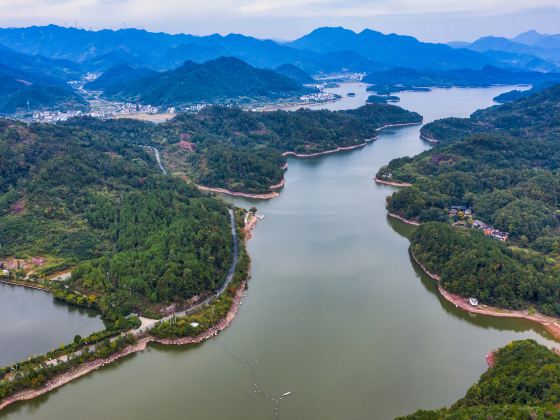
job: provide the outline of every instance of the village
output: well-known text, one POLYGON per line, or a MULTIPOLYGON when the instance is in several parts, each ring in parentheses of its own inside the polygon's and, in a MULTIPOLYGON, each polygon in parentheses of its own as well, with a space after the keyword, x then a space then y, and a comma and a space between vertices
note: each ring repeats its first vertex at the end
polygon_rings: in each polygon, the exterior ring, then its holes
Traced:
POLYGON ((448 214, 454 221, 454 225, 459 226, 469 226, 475 229, 482 230, 485 236, 488 236, 499 240, 503 242, 507 241, 509 237, 508 233, 499 230, 479 220, 474 218, 474 212, 470 207, 458 205, 455 205, 450 207, 448 214))

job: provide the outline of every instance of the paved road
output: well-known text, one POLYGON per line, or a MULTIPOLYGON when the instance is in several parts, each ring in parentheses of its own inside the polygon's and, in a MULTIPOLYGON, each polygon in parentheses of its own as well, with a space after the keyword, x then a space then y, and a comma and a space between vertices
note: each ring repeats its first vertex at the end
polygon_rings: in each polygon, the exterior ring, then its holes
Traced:
MULTIPOLYGON (((182 317, 197 311, 206 305, 211 303, 223 294, 233 279, 239 258, 239 249, 237 232, 236 228, 234 212, 232 209, 228 209, 230 220, 230 224, 233 241, 233 259, 224 282, 220 288, 215 293, 204 300, 186 310, 177 312, 157 320, 143 317, 140 317, 141 322, 141 326, 134 330, 120 334, 122 335, 130 333, 136 336, 142 335, 159 323, 178 317, 182 317)), ((158 165, 164 175, 168 174, 162 164, 157 147, 150 146, 154 151, 158 165)), ((65 362, 69 359, 66 355, 55 359, 47 361, 47 365, 52 365, 61 362, 65 362)), ((94 351, 95 345, 89 347, 90 351, 94 351)), ((74 355, 78 355, 82 352, 81 350, 74 353, 74 355)), ((116 340, 119 336, 111 338, 111 341, 116 340)))
POLYGON ((167 321, 176 317, 182 317, 197 311, 201 309, 204 306, 211 303, 223 294, 233 279, 238 261, 239 257, 239 249, 237 232, 236 230, 234 213, 232 209, 228 209, 230 220, 231 232, 233 240, 234 250, 232 262, 225 280, 221 287, 212 295, 204 300, 186 310, 177 312, 157 320, 153 320, 148 318, 142 318, 142 325, 137 329, 130 332, 135 335, 140 335, 147 331, 155 325, 162 322, 167 321))
MULTIPOLYGON (((202 301, 186 310, 177 312, 157 320, 143 317, 140 317, 142 323, 139 328, 123 333, 118 336, 112 337, 110 341, 114 341, 123 335, 130 333, 136 336, 140 336, 159 323, 178 317, 182 317, 197 311, 206 305, 211 303, 223 294, 233 279, 238 261, 239 257, 239 253, 238 238, 235 223, 234 213, 232 209, 228 209, 230 220, 232 239, 233 237, 234 251, 233 258, 227 275, 223 284, 214 294, 202 301)), ((46 365, 54 365, 68 360, 69 356, 64 354, 62 357, 46 361, 46 365)), ((83 350, 79 350, 71 355, 76 356, 81 354, 83 350)), ((88 351, 95 351, 95 345, 90 345, 88 351)))

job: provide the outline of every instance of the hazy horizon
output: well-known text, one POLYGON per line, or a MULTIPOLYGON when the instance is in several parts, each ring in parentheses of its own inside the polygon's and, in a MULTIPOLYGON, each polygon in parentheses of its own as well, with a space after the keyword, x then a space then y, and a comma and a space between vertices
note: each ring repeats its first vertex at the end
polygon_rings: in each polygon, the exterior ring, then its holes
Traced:
POLYGON ((53 24, 94 30, 131 28, 144 29, 152 32, 183 33, 199 35, 238 33, 264 39, 293 40, 319 27, 328 26, 341 26, 358 32, 367 28, 386 33, 395 33, 414 36, 423 41, 433 42, 470 41, 487 35, 511 37, 531 29, 544 33, 559 33, 560 11, 556 1, 540 0, 532 2, 532 7, 513 5, 501 0, 475 1, 468 5, 455 0, 442 2, 426 1, 419 5, 410 0, 393 0, 390 5, 388 0, 352 0, 346 3, 335 0, 286 0, 282 2, 267 0, 256 2, 249 0, 238 1, 234 4, 230 1, 218 0, 208 5, 197 5, 192 1, 167 0, 154 3, 141 0, 4 0, 0 6, 0 27, 21 27, 53 24))

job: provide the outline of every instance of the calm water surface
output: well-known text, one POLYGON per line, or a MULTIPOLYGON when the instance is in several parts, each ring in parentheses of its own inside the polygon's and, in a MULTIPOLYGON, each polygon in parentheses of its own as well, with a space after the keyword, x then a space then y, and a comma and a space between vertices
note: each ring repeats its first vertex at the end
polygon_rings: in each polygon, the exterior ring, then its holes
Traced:
MULTIPOLYGON (((285 187, 279 198, 256 204, 266 219, 259 223, 248 246, 253 263, 252 278, 240 312, 230 328, 201 345, 186 348, 155 346, 30 402, 18 404, 6 411, 6 419, 187 419, 238 419, 243 420, 280 419, 388 419, 423 408, 446 406, 459 398, 486 368, 484 354, 515 339, 532 338, 552 345, 540 328, 526 322, 470 315, 458 310, 438 296, 434 281, 422 275, 411 262, 408 252, 410 227, 387 218, 383 200, 394 189, 374 184, 372 178, 379 167, 393 158, 420 153, 429 146, 418 138, 419 126, 384 131, 377 141, 359 150, 313 159, 289 161, 285 187), (289 391, 293 393, 275 406, 271 399, 289 391)), ((445 116, 466 116, 476 109, 492 105, 492 97, 511 88, 435 90, 429 93, 401 93, 401 106, 420 112, 426 121, 445 116)), ((360 104, 368 97, 363 87, 353 84, 340 87, 358 95, 327 106, 333 109, 360 104)), ((255 202, 235 199, 237 205, 250 206, 255 202)))
POLYGON ((55 301, 51 294, 47 292, 0 283, 0 366, 8 365, 32 355, 42 354, 72 340, 76 334, 86 336, 95 331, 101 330, 105 328, 100 318, 95 312, 77 308, 55 301))

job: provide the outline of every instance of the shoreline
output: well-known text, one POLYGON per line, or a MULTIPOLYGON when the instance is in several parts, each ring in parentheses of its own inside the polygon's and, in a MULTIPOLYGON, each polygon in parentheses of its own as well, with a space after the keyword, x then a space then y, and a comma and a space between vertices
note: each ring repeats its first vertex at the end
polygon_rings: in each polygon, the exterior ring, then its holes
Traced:
MULTIPOLYGON (((272 191, 268 193, 257 194, 241 192, 233 191, 229 190, 225 188, 212 187, 195 184, 199 190, 217 193, 225 194, 230 196, 267 200, 279 196, 279 193, 275 191, 272 191)), ((273 190, 283 188, 285 184, 285 179, 284 176, 279 183, 268 186, 270 187, 268 188, 273 190)), ((285 172, 288 168, 288 164, 287 162, 281 167, 285 172)))
MULTIPOLYGON (((307 158, 320 156, 330 154, 337 153, 343 151, 351 150, 363 147, 372 142, 377 140, 377 136, 367 139, 362 143, 350 146, 340 146, 336 148, 321 152, 309 153, 310 154, 303 153, 299 153, 291 151, 283 152, 281 156, 290 156, 298 158, 307 158)), ((411 122, 409 123, 388 124, 375 129, 376 132, 378 132, 388 128, 393 128, 406 126, 419 125, 423 122, 411 122)))
POLYGON ((423 124, 423 120, 418 122, 401 123, 391 124, 387 124, 376 129, 377 132, 381 131, 388 128, 402 127, 407 126, 419 125, 423 124))
MULTIPOLYGON (((146 349, 150 343, 156 343, 164 345, 175 345, 179 346, 200 343, 215 336, 230 325, 236 316, 240 308, 242 299, 245 295, 247 283, 250 275, 249 273, 247 278, 240 283, 229 309, 224 318, 220 319, 215 325, 193 337, 184 337, 172 339, 157 338, 151 335, 139 336, 136 344, 128 346, 121 351, 106 358, 94 360, 90 362, 85 363, 55 377, 50 380, 42 387, 38 389, 28 389, 20 391, 0 401, 0 411, 14 403, 33 399, 49 392, 116 361, 127 356, 140 352, 146 349)), ((246 244, 252 236, 252 231, 258 220, 254 215, 244 227, 243 231, 245 234, 243 239, 246 244)))
POLYGON ((346 151, 355 149, 363 147, 370 143, 374 141, 378 137, 373 137, 375 138, 367 139, 362 143, 356 145, 348 146, 341 146, 334 149, 328 150, 326 151, 307 154, 294 152, 292 151, 283 152, 281 156, 290 156, 298 158, 308 158, 337 153, 342 151, 346 151))
POLYGON ((407 224, 415 226, 420 226, 420 222, 418 222, 411 220, 405 218, 394 213, 389 212, 386 214, 391 217, 399 220, 407 224))
POLYGON ((432 144, 436 144, 439 143, 439 140, 428 137, 424 135, 420 134, 420 138, 423 140, 432 144))
POLYGON ((0 283, 16 286, 24 287, 49 293, 51 293, 51 292, 48 288, 44 288, 37 286, 27 284, 22 282, 23 283, 9 281, 0 279, 0 283))
POLYGON ((0 402, 0 411, 13 403, 20 401, 30 400, 47 393, 64 385, 129 355, 144 351, 150 343, 158 343, 164 345, 178 345, 197 344, 217 335, 221 331, 229 326, 237 314, 246 289, 246 280, 240 284, 228 313, 214 326, 194 337, 186 337, 174 339, 161 339, 149 335, 138 339, 137 343, 127 347, 120 352, 103 359, 98 359, 84 364, 53 378, 42 387, 38 389, 33 389, 23 390, 11 396, 0 402))
POLYGON ((503 309, 483 304, 476 306, 470 305, 467 298, 452 293, 445 290, 441 285, 440 281, 441 277, 427 270, 425 266, 421 264, 412 251, 410 249, 410 254, 415 262, 421 269, 427 275, 438 282, 438 290, 441 296, 445 298, 448 302, 452 303, 458 308, 470 313, 489 316, 524 319, 541 325, 552 337, 555 341, 560 341, 560 319, 542 314, 538 312, 530 314, 528 310, 515 310, 503 309))
POLYGON ((375 182, 375 183, 392 186, 401 188, 410 187, 414 184, 410 183, 402 182, 388 181, 387 181, 380 179, 377 176, 373 178, 375 182))
MULTIPOLYGON (((255 199, 260 199, 267 200, 279 196, 278 192, 274 191, 267 193, 258 194, 248 193, 233 191, 223 188, 211 187, 195 184, 199 190, 211 192, 224 194, 237 197, 241 197, 255 199)), ((278 189, 283 187, 285 183, 283 178, 282 181, 277 184, 272 185, 268 188, 274 189, 278 189)))

